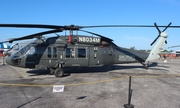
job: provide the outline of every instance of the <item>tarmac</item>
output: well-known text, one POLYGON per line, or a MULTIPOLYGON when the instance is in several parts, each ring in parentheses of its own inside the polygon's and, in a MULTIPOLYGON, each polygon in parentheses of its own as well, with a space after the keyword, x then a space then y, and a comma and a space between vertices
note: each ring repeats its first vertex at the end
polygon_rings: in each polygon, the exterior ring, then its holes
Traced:
POLYGON ((139 63, 125 64, 111 65, 102 67, 94 68, 73 68, 65 70, 66 76, 61 78, 57 78, 53 75, 49 75, 49 72, 45 70, 36 70, 20 68, 11 66, 3 62, 1 57, 0 59, 0 107, 3 108, 124 108, 124 104, 128 104, 128 98, 129 76, 132 76, 132 81, 131 85, 132 91, 132 95, 131 104, 133 104, 135 108, 180 108, 180 59, 167 60, 169 61, 165 62, 162 60, 158 60, 150 63, 150 66, 148 70, 145 70, 143 66, 139 63), (58 85, 64 86, 64 90, 60 92, 53 92, 53 88, 58 85))

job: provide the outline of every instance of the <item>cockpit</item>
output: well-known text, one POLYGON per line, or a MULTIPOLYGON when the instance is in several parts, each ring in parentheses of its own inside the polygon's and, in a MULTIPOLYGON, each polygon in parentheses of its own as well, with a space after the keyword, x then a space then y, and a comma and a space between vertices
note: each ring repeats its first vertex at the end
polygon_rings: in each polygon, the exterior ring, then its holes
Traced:
POLYGON ((9 56, 17 52, 18 50, 19 52, 19 44, 17 43, 13 45, 12 45, 11 49, 10 49, 4 53, 6 54, 4 55, 8 55, 9 56))
POLYGON ((35 54, 36 50, 34 46, 31 46, 31 44, 29 44, 23 48, 19 51, 20 56, 27 55, 31 55, 35 54))
POLYGON ((29 44, 24 47, 19 51, 13 55, 12 54, 11 63, 14 65, 19 65, 20 64, 23 57, 27 55, 32 55, 36 53, 36 48, 37 47, 33 46, 33 44, 29 44))

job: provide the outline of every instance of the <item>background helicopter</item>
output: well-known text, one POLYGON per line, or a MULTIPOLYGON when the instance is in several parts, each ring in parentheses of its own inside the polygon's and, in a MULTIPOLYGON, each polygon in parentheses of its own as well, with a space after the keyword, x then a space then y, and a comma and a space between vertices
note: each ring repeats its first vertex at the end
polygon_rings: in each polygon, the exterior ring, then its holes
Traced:
POLYGON ((5 54, 3 53, 7 51, 12 48, 10 47, 12 46, 2 43, 1 43, 0 46, 0 54, 5 54))
POLYGON ((176 45, 176 46, 167 47, 170 48, 180 47, 180 45, 176 45))
POLYGON ((92 26, 76 26, 72 25, 68 26, 44 25, 36 24, 0 24, 0 27, 9 27, 36 28, 40 28, 53 29, 51 30, 34 34, 17 38, 15 38, 2 42, 11 42, 15 41, 28 39, 37 38, 37 39, 30 43, 26 45, 16 53, 11 55, 7 57, 6 62, 10 65, 27 68, 46 69, 50 69, 50 73, 55 75, 57 77, 62 77, 64 74, 63 68, 68 67, 97 67, 105 65, 112 64, 130 63, 139 62, 147 68, 149 61, 159 58, 159 54, 158 53, 164 49, 164 45, 167 43, 166 39, 168 36, 164 31, 169 27, 175 28, 179 28, 179 26, 169 26, 172 24, 170 23, 166 26, 158 26, 166 28, 161 32, 156 23, 154 23, 154 26, 144 25, 114 25, 92 26), (113 43, 113 40, 104 36, 88 31, 82 30, 84 28, 92 28, 95 27, 156 27, 159 33, 158 37, 150 44, 153 45, 159 37, 159 40, 150 53, 143 53, 139 51, 122 48, 113 43), (71 33, 68 35, 51 37, 49 38, 42 38, 42 35, 65 31, 67 30, 71 33), (99 37, 97 37, 74 34, 73 35, 73 31, 82 31, 99 37))

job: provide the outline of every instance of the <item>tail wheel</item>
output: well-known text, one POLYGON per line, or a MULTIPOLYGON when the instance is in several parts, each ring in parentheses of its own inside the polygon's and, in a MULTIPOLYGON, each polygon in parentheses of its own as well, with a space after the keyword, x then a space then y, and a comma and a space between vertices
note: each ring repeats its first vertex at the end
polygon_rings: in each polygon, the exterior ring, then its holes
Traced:
POLYGON ((149 69, 149 61, 145 63, 142 63, 142 64, 146 70, 149 69))
POLYGON ((63 77, 64 76, 64 72, 62 68, 57 68, 54 73, 55 76, 58 77, 63 77))

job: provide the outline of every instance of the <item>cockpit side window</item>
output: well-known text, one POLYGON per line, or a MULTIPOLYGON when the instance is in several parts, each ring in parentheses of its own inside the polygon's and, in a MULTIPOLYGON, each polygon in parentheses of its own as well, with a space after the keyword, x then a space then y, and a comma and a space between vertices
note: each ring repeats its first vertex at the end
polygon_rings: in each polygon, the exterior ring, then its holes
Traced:
POLYGON ((29 50, 28 50, 26 54, 31 55, 35 54, 36 50, 34 46, 31 46, 29 50))

